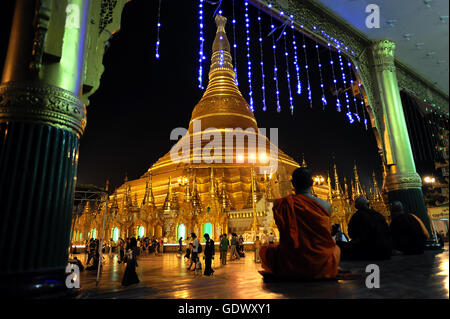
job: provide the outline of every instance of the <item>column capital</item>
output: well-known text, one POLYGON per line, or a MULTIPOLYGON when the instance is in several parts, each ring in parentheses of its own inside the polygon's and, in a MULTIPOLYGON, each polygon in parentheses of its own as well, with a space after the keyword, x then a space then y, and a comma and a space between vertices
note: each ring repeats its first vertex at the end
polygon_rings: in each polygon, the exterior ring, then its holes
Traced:
POLYGON ((83 133, 86 124, 86 107, 80 98, 67 90, 40 82, 7 82, 0 84, 0 122, 6 122, 13 121, 38 123, 48 125, 73 132, 80 138, 83 133))
POLYGON ((394 56, 396 44, 392 40, 388 39, 379 39, 373 41, 371 46, 373 55, 374 63, 377 72, 390 71, 395 73, 395 54, 394 56))

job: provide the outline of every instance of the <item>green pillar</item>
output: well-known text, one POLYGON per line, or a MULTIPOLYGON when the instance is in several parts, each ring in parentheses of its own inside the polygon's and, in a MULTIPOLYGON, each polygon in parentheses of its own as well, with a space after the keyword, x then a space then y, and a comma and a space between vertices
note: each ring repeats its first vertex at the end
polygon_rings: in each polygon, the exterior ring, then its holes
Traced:
POLYGON ((385 159, 387 168, 387 174, 385 182, 385 188, 388 193, 388 198, 390 202, 397 200, 402 202, 407 212, 413 213, 421 219, 430 232, 430 224, 422 191, 422 181, 416 170, 407 128, 398 85, 394 60, 395 43, 389 39, 374 40, 372 47, 373 67, 372 71, 375 75, 376 82, 379 93, 379 98, 382 114, 382 119, 383 123, 379 123, 384 127, 384 134, 383 138, 384 142, 385 159))
POLYGON ((90 0, 17 0, 6 60, 0 88, 0 257, 0 290, 2 294, 29 296, 66 291, 65 272, 67 261, 78 154, 79 141, 86 125, 86 108, 81 98, 82 92, 90 0))

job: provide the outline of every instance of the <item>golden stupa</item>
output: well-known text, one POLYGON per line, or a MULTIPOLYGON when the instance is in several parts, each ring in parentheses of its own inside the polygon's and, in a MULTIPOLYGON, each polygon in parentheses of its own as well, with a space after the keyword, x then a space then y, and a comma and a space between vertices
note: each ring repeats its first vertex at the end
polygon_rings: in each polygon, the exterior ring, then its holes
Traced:
MULTIPOLYGON (((109 198, 107 211, 104 202, 85 206, 81 215, 74 223, 73 241, 79 243, 89 238, 102 236, 99 231, 105 229, 104 238, 116 240, 133 236, 148 237, 166 237, 168 243, 176 243, 180 237, 186 238, 191 231, 201 238, 208 232, 216 242, 220 234, 234 232, 244 235, 244 241, 252 241, 257 234, 264 241, 270 232, 279 235, 272 214, 273 199, 292 194, 291 175, 294 169, 300 165, 283 152, 262 133, 252 112, 236 85, 229 43, 225 31, 226 18, 216 15, 217 30, 213 44, 208 86, 199 102, 193 110, 188 130, 184 130, 182 136, 169 152, 152 165, 144 175, 134 180, 126 180, 109 198)), ((330 177, 315 176, 312 194, 331 203, 331 222, 341 225, 345 233, 350 216, 354 213, 353 204, 355 196, 365 195, 359 182, 356 165, 354 171, 356 181, 351 181, 351 194, 346 179, 342 191, 335 164, 334 169, 334 190, 331 185, 330 177)), ((370 202, 386 211, 374 176, 374 195, 370 202)), ((304 158, 301 166, 307 166, 304 158)), ((274 141, 271 131, 270 139, 274 141)))
POLYGON ((215 19, 217 30, 212 49, 212 54, 208 85, 201 99, 194 109, 189 124, 188 133, 173 146, 172 150, 188 145, 188 155, 181 155, 178 162, 173 160, 173 153, 169 152, 161 158, 139 179, 126 181, 118 188, 113 196, 113 201, 119 211, 140 211, 148 207, 149 213, 140 214, 130 219, 128 225, 120 225, 123 232, 126 227, 128 236, 134 235, 142 223, 146 236, 167 236, 170 241, 174 241, 178 236, 177 226, 184 225, 186 234, 193 231, 202 237, 205 224, 211 224, 213 238, 217 239, 220 234, 233 230, 242 232, 253 225, 253 211, 256 204, 257 226, 263 226, 263 221, 258 221, 272 211, 258 206, 258 202, 264 197, 268 202, 274 192, 283 196, 291 193, 290 176, 295 167, 299 167, 298 163, 273 145, 266 136, 260 134, 256 120, 246 101, 236 85, 229 42, 225 30, 226 18, 217 14, 215 19), (240 146, 236 141, 231 147, 225 143, 226 133, 233 133, 236 139, 251 136, 256 140, 258 148, 250 149, 247 142, 240 146), (210 140, 209 136, 223 140, 219 150, 215 148, 211 154, 215 160, 210 164, 203 154, 210 140), (275 161, 276 171, 259 169, 275 161), (241 219, 239 226, 231 227, 230 222, 232 218, 241 219), (266 151, 263 155, 260 151, 261 140, 266 151))

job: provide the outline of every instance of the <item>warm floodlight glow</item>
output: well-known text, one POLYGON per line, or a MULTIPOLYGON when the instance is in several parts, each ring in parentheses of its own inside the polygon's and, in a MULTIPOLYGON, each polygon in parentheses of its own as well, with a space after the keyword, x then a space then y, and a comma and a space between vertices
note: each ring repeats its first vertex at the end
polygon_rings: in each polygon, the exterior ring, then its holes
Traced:
POLYGON ((435 181, 435 179, 436 178, 427 176, 424 178, 424 182, 427 183, 434 183, 435 181))
POLYGON ((260 162, 264 163, 267 162, 267 155, 265 153, 261 153, 259 156, 259 158, 260 162))

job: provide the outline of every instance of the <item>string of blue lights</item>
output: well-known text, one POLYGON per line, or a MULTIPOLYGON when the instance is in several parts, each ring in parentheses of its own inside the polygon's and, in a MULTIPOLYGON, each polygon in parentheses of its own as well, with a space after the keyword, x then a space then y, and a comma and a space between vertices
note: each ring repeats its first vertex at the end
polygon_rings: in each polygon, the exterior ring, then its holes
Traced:
POLYGON ((338 112, 341 112, 341 103, 339 97, 339 92, 337 86, 337 81, 334 68, 334 62, 330 43, 328 43, 330 59, 330 63, 332 74, 334 87, 334 91, 336 96, 336 107, 338 112))
POLYGON ((250 19, 248 11, 248 1, 244 1, 245 13, 245 19, 246 35, 247 57, 248 78, 249 92, 249 103, 250 109, 253 113, 254 112, 253 99, 252 94, 253 96, 252 85, 252 69, 251 65, 250 46, 250 19))
POLYGON ((307 82, 308 98, 310 102, 310 106, 312 109, 312 93, 310 84, 309 69, 307 56, 307 52, 306 48, 307 48, 304 34, 302 34, 303 40, 303 45, 302 45, 304 53, 305 61, 305 66, 307 78, 307 82))
POLYGON ((232 16, 233 36, 233 53, 234 67, 235 79, 235 83, 238 87, 239 84, 238 79, 237 65, 236 54, 237 47, 236 36, 236 27, 235 8, 235 0, 233 0, 232 3, 232 16))
MULTIPOLYGON (((274 33, 272 33, 272 45, 274 61, 274 74, 273 78, 275 82, 276 88, 276 92, 277 112, 281 112, 281 108, 279 96, 278 77, 278 72, 276 54, 276 46, 275 42, 274 33)), ((275 26, 273 23, 273 19, 271 16, 271 28, 273 32, 275 30, 275 26)))
POLYGON ((361 119, 359 115, 358 107, 356 98, 353 92, 354 86, 354 80, 353 75, 352 64, 349 60, 347 63, 347 65, 350 76, 350 81, 352 89, 353 104, 355 109, 355 113, 352 114, 357 118, 358 122, 361 122, 361 119))
POLYGON ((259 35, 260 55, 260 59, 261 57, 260 64, 261 69, 262 89, 262 100, 263 106, 262 110, 265 111, 267 110, 266 101, 265 84, 265 80, 263 52, 263 45, 262 30, 261 19, 260 10, 258 10, 258 19, 257 17, 259 28, 259 35))
POLYGON ((161 4, 162 0, 159 0, 158 12, 157 19, 157 37, 155 53, 155 58, 158 59, 160 58, 159 50, 160 44, 160 29, 161 25, 160 20, 161 4))
POLYGON ((286 69, 286 75, 288 87, 289 95, 289 99, 291 114, 293 114, 294 109, 292 93, 291 88, 290 78, 289 65, 289 60, 287 48, 286 33, 286 31, 283 31, 284 47, 285 51, 286 69))
POLYGON ((296 89, 297 94, 301 95, 302 93, 302 87, 300 77, 300 69, 297 51, 297 46, 295 34, 295 29, 294 24, 293 17, 292 15, 290 16, 291 22, 292 39, 293 53, 293 58, 294 56, 293 62, 295 69, 296 73, 297 85, 297 91, 296 89))
POLYGON ((205 60, 204 51, 204 41, 203 32, 204 26, 203 13, 203 4, 204 0, 199 0, 199 13, 198 11, 199 17, 198 15, 199 21, 199 39, 200 43, 199 54, 199 61, 198 80, 199 84, 198 86, 200 89, 204 89, 203 82, 203 60, 205 60))
POLYGON ((350 102, 347 90, 346 88, 347 84, 346 76, 345 74, 343 62, 341 52, 342 51, 338 50, 338 55, 340 66, 340 71, 341 69, 343 87, 346 100, 346 104, 347 112, 346 114, 349 120, 350 124, 352 124, 355 122, 354 121, 351 110, 350 109, 350 102))
POLYGON ((324 91, 324 84, 322 73, 322 65, 320 60, 319 47, 317 43, 315 46, 317 54, 318 64, 320 79, 320 85, 322 93, 321 100, 323 106, 323 110, 327 104, 327 102, 324 91))

